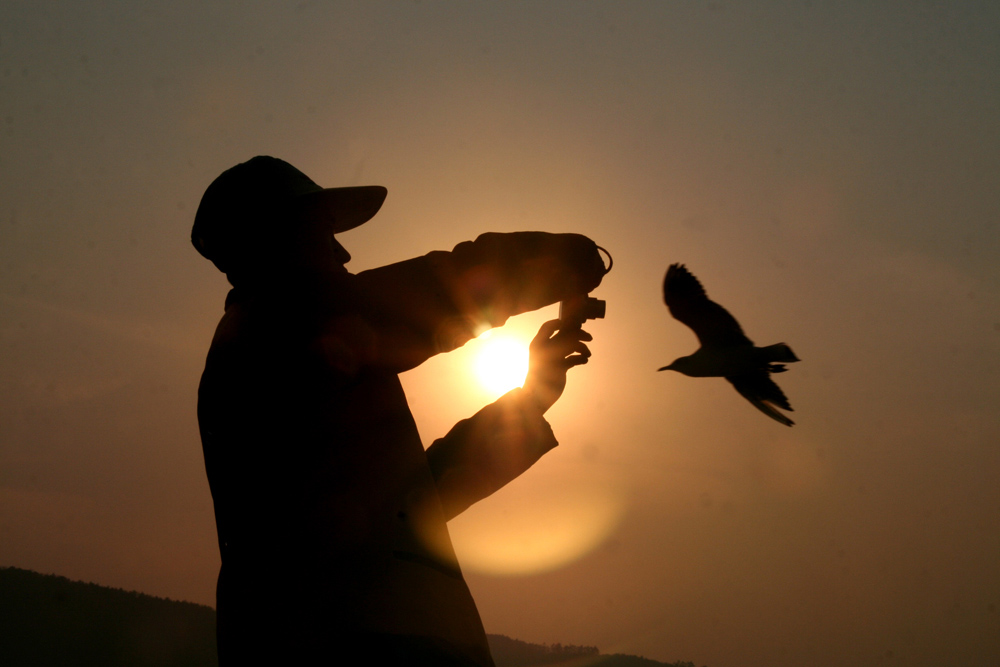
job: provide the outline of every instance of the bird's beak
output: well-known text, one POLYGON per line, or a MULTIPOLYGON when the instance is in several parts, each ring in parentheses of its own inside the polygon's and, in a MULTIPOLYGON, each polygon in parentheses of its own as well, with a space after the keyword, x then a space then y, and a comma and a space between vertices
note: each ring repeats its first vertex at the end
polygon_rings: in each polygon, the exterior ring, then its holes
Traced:
POLYGON ((669 370, 674 370, 673 366, 675 365, 672 363, 667 366, 662 367, 656 370, 660 371, 669 370))

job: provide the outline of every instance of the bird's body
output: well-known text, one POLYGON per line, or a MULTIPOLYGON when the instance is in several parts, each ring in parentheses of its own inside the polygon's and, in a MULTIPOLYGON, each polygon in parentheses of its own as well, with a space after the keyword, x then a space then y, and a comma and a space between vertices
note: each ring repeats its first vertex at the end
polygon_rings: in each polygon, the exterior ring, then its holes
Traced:
POLYGON ((669 267, 663 284, 664 300, 673 317, 692 328, 702 346, 694 353, 657 370, 673 370, 692 377, 725 377, 738 392, 764 413, 783 424, 790 426, 795 423, 776 408, 792 411, 787 398, 770 377, 771 373, 786 371, 781 362, 788 363, 800 361, 784 342, 759 348, 745 335, 736 319, 723 307, 709 299, 700 283, 683 265, 674 264, 669 267))
POLYGON ((763 347, 747 346, 701 347, 693 354, 676 360, 669 366, 658 370, 674 370, 692 377, 722 377, 737 376, 763 369, 769 372, 781 372, 786 370, 783 366, 775 369, 773 361, 799 361, 788 357, 793 355, 787 345, 778 344, 773 346, 763 347))

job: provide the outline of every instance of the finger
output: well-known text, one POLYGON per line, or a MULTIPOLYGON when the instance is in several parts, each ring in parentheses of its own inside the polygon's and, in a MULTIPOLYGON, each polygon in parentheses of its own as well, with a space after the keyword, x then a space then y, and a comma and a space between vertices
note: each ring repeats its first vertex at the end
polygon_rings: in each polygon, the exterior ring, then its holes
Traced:
POLYGON ((568 369, 573 367, 587 364, 589 361, 589 357, 580 355, 574 355, 568 357, 563 360, 564 367, 568 369))
POLYGON ((546 341, 552 337, 554 333, 558 330, 562 324, 560 320, 557 319, 548 321, 542 324, 532 342, 533 343, 546 341))
POLYGON ((550 359, 557 360, 576 354, 586 357, 592 356, 590 350, 583 342, 570 339, 565 339, 557 342, 555 338, 547 347, 546 354, 550 359))
POLYGON ((560 342, 567 341, 593 341, 593 336, 587 332, 581 329, 570 328, 572 329, 563 329, 554 335, 551 340, 560 342))
POLYGON ((583 343, 578 341, 568 347, 563 355, 564 357, 568 357, 573 354, 578 354, 584 357, 589 358, 592 354, 588 347, 583 343))

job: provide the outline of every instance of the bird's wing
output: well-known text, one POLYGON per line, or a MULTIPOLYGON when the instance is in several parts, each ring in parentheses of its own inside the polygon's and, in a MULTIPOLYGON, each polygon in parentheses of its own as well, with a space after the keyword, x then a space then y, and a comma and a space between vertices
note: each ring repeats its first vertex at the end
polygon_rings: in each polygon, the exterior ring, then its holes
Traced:
POLYGON ((709 299, 699 281, 681 264, 671 264, 668 269, 663 284, 664 300, 672 316, 692 329, 703 346, 753 345, 752 341, 745 335, 736 319, 723 307, 709 299))
POLYGON ((779 407, 789 411, 793 411, 786 397, 780 388, 770 377, 769 373, 763 370, 725 377, 740 394, 760 410, 777 421, 791 427, 795 423, 777 409, 779 407))

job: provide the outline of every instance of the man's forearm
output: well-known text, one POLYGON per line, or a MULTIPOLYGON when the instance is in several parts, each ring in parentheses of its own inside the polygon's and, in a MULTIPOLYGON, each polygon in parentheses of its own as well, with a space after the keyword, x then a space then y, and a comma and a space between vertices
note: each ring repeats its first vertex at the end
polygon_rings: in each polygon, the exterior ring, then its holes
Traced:
POLYGON ((447 435, 433 443, 427 450, 427 456, 447 519, 453 518, 473 504, 497 491, 532 466, 539 458, 558 444, 551 429, 531 395, 516 388, 470 418, 458 423, 447 435))
POLYGON ((546 306, 576 294, 590 291, 600 283, 603 267, 595 243, 580 235, 537 232, 517 232, 505 234, 483 234, 474 241, 461 243, 451 252, 436 251, 424 256, 360 273, 356 277, 360 303, 368 320, 387 342, 378 347, 384 351, 383 365, 399 371, 415 367, 434 354, 455 349, 489 328, 502 325, 511 316, 546 306))

